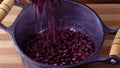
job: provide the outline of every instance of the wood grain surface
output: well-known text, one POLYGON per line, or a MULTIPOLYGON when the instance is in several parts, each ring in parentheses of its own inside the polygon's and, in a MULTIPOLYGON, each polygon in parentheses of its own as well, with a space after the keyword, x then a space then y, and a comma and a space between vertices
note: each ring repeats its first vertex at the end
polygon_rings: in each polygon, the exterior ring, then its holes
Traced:
MULTIPOLYGON (((14 47, 14 45, 8 34, 4 31, 0 29, 0 68, 24 68, 23 66, 20 58, 19 55, 14 47)), ((95 10, 99 15, 104 22, 105 24, 111 28, 115 28, 119 26, 120 26, 120 4, 87 4, 87 5, 95 10)), ((17 16, 21 10, 21 8, 14 6, 8 15, 2 22, 3 23, 7 26, 10 26, 14 21, 17 16)), ((112 44, 115 34, 111 35, 107 35, 107 36, 102 49, 101 50, 101 54, 99 55, 103 56, 107 56, 109 53, 110 48, 112 44)), ((120 68, 120 64, 116 65, 112 65, 104 63, 98 62, 94 63, 88 64, 89 68, 120 68)))

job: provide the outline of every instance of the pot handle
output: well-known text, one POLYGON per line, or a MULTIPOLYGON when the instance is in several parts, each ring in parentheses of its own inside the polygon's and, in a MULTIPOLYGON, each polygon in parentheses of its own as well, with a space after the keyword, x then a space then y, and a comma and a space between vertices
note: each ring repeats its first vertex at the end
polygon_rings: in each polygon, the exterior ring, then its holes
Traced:
POLYGON ((26 0, 0 0, 0 2, 3 2, 1 3, 0 3, 0 28, 4 30, 7 30, 8 27, 7 27, 1 23, 1 22, 7 15, 13 6, 14 5, 16 5, 22 7, 24 10, 27 5, 25 4, 30 4, 30 1, 26 0))
POLYGON ((110 51, 109 56, 103 57, 98 57, 100 58, 96 61, 104 62, 112 64, 119 64, 120 62, 120 28, 116 29, 112 30, 114 29, 111 30, 110 28, 108 31, 108 33, 116 33, 116 35, 113 41, 113 43, 110 51), (116 32, 117 29, 117 34, 116 32))
POLYGON ((120 63, 120 30, 119 28, 113 41, 113 42, 109 55, 111 55, 104 60, 103 58, 102 61, 107 62, 112 64, 116 64, 120 63))
POLYGON ((3 0, 3 1, 0 5, 0 22, 3 20, 10 10, 13 6, 15 2, 15 0, 3 0))
POLYGON ((9 12, 13 6, 15 2, 15 0, 5 0, 1 1, 2 3, 0 5, 0 28, 4 29, 5 30, 8 28, 1 23, 1 22, 9 12))
POLYGON ((113 42, 113 44, 111 48, 109 56, 110 55, 115 55, 119 57, 120 57, 120 28, 117 33, 113 42))

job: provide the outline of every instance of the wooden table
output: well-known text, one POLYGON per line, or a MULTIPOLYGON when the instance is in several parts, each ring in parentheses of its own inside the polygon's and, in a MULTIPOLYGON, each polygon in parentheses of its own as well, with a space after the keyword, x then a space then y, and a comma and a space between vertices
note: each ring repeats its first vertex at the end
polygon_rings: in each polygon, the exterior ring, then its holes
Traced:
MULTIPOLYGON (((6 32, 0 29, 0 68, 23 68, 23 66, 20 58, 17 52, 14 47, 14 45, 12 41, 6 32)), ((120 26, 120 4, 86 4, 95 10, 100 16, 106 25, 112 28, 116 28, 116 27, 120 26)), ((21 8, 14 6, 13 8, 7 17, 2 21, 6 26, 10 26, 13 22, 19 13, 21 9, 21 8)), ((105 43, 104 41, 104 45, 101 51, 101 56, 107 56, 109 52, 110 48, 112 44, 113 38, 114 40, 114 35, 108 35, 106 38, 105 43)), ((120 68, 120 64, 118 65, 113 65, 102 63, 92 63, 88 65, 91 68, 120 68)))

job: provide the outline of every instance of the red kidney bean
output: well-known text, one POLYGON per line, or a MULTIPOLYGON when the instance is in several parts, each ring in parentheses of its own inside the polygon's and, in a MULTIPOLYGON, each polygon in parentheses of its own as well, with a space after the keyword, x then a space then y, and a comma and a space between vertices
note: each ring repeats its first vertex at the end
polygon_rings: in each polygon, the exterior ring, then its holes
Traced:
POLYGON ((79 60, 79 62, 86 59, 93 53, 95 49, 94 48, 94 44, 92 40, 87 36, 79 31, 73 31, 68 28, 64 29, 57 29, 56 36, 60 36, 55 38, 57 39, 57 43, 56 41, 57 44, 54 44, 54 43, 50 41, 54 41, 52 39, 48 38, 49 36, 48 32, 50 31, 46 30, 42 32, 42 33, 44 37, 43 39, 40 34, 39 39, 36 35, 32 38, 25 42, 23 49, 24 53, 30 57, 30 58, 35 60, 41 63, 43 63, 53 65, 62 65, 60 66, 64 65, 75 64, 77 60, 78 62, 79 60), (70 38, 71 37, 73 38, 70 38))

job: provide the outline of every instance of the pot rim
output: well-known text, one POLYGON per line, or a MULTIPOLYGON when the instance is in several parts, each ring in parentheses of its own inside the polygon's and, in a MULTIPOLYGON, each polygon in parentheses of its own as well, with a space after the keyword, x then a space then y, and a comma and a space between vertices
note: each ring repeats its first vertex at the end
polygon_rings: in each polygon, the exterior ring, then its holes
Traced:
MULTIPOLYGON (((30 6, 28 7, 27 8, 27 9, 23 8, 23 11, 19 14, 18 18, 17 18, 12 26, 8 28, 7 32, 9 33, 11 37, 14 41, 15 47, 17 51, 18 51, 20 55, 26 59, 28 59, 26 61, 33 63, 40 66, 52 68, 64 68, 68 67, 66 68, 76 66, 86 63, 96 61, 100 58, 98 54, 99 54, 99 50, 92 53, 87 59, 82 61, 79 63, 77 63, 70 65, 57 66, 51 65, 40 63, 34 60, 29 57, 24 53, 23 52, 17 45, 18 45, 16 39, 15 41, 15 37, 14 32, 16 31, 14 31, 16 27, 16 25, 20 16, 21 16, 24 11, 25 13, 25 10, 29 9, 29 7, 32 7, 30 6), (93 57, 92 56, 94 56, 94 60, 93 57), (88 60, 91 59, 93 60, 88 60)), ((104 38, 107 33, 107 28, 103 23, 103 22, 97 13, 92 9, 86 5, 82 3, 80 3, 73 1, 66 1, 74 4, 80 5, 93 12, 101 23, 100 22, 100 26, 103 32, 103 37, 102 42, 104 41, 104 38)), ((97 49, 100 49, 101 48, 103 43, 100 44, 102 45, 97 49)))

